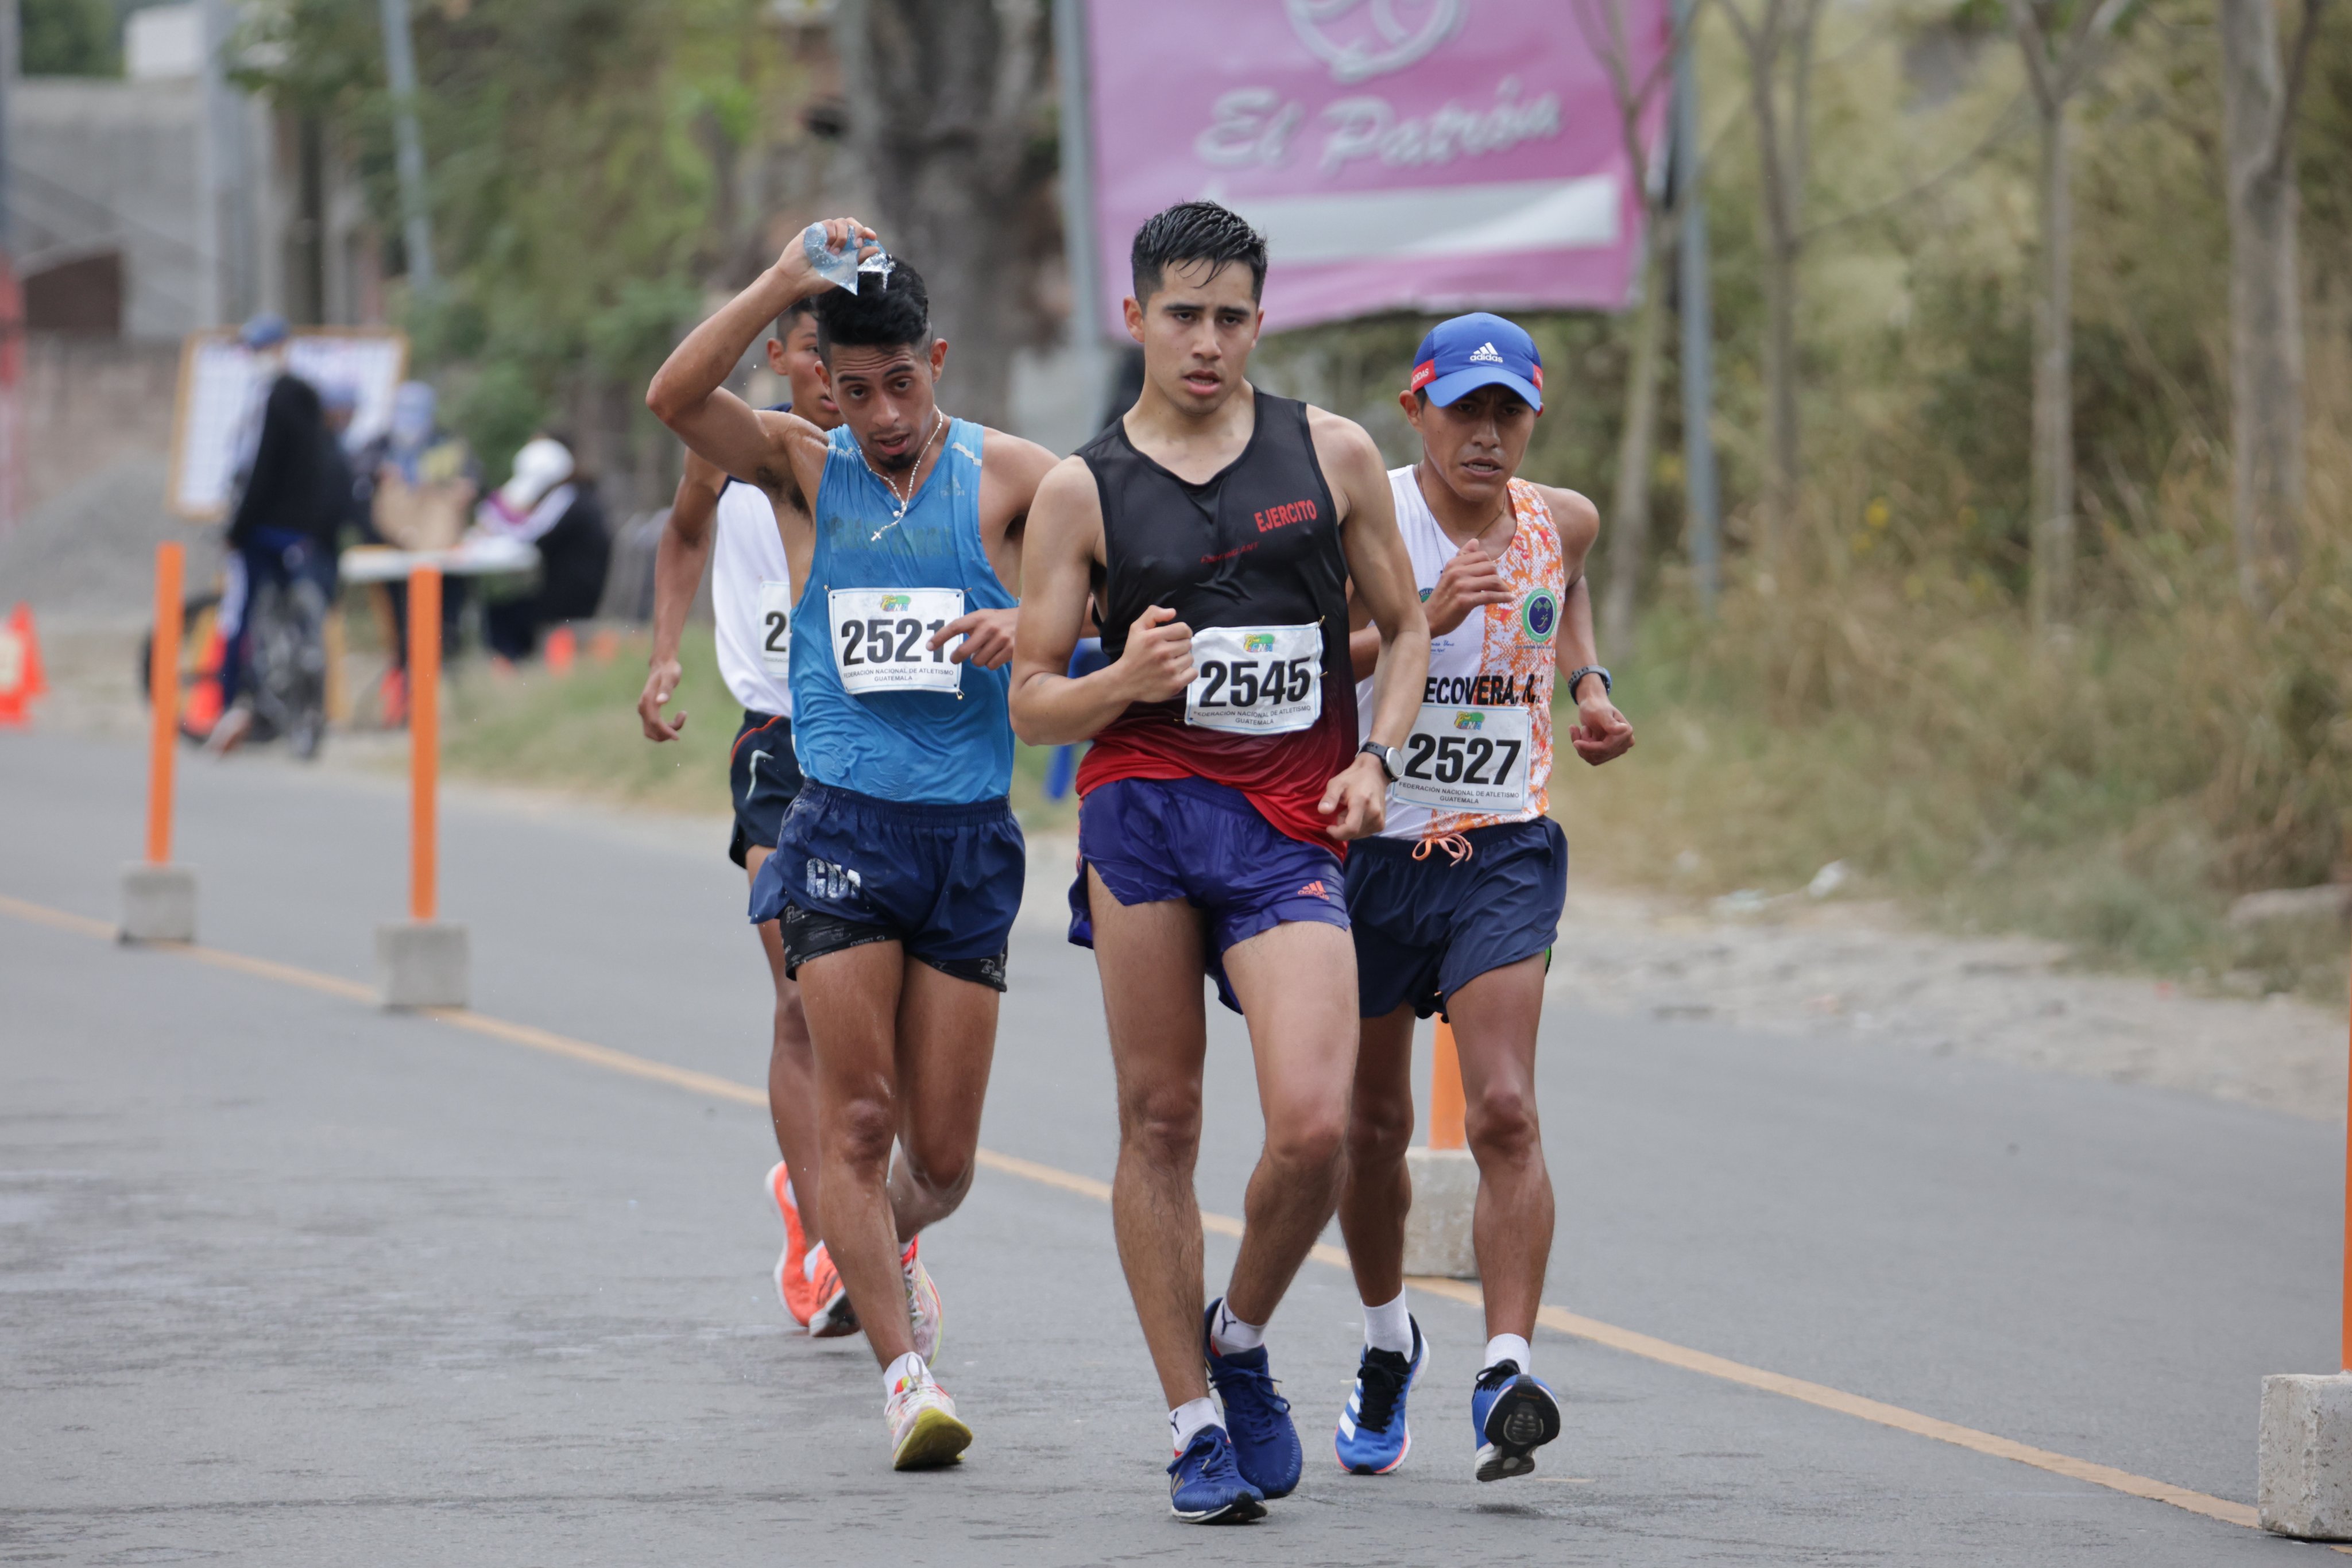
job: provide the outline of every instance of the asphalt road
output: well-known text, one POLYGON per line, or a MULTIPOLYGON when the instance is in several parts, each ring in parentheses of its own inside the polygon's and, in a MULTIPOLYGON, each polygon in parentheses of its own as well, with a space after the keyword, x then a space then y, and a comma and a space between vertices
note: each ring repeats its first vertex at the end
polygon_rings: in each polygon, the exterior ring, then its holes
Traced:
MULTIPOLYGON (((1165 1517, 1163 1417, 1097 1201, 992 1171, 925 1247, 949 1311, 941 1374, 980 1435, 957 1470, 911 1478, 888 1471, 877 1375, 860 1340, 812 1343, 789 1328, 768 1285, 776 1230, 759 1180, 774 1155, 759 1111, 267 978, 0 914, 0 1562, 333 1563, 831 1563, 1080 1564, 1162 1558, 1337 1564, 1436 1562, 2205 1564, 2306 1560, 2311 1548, 1545 1332, 1537 1356, 1572 1409, 1538 1478, 1481 1488, 1470 1480, 1465 1387, 1484 1335, 1472 1308, 1428 1297, 1415 1306, 1434 1349, 1406 1469, 1388 1479, 1345 1478, 1327 1456, 1359 1341, 1352 1291, 1340 1270, 1308 1264, 1269 1340, 1309 1448, 1307 1483, 1259 1527, 1205 1532, 1165 1517)), ((1890 1049, 1604 1017, 1577 1009, 1574 954, 1560 954, 1546 1029, 1543 1108, 1562 1207, 1549 1301, 1628 1329, 2237 1501, 2252 1501, 2258 1376, 2333 1364, 2342 1131, 2201 1099, 1890 1049)), ((479 1011, 751 1084, 762 1082, 767 983, 719 827, 455 794, 445 815, 444 914, 471 928, 479 1011)), ((199 868, 205 945, 367 982, 374 925, 404 913, 404 810, 395 782, 309 773, 258 757, 215 768, 184 758, 179 859, 199 868)), ((1017 941, 983 1142, 992 1149, 1102 1179, 1113 1155, 1109 1082, 1091 959, 1054 935, 1061 886, 1037 881, 1017 941)), ((0 735, 0 894, 111 922, 119 865, 139 848, 144 768, 126 745, 0 735)), ((1260 1134, 1238 1029, 1219 1021, 1200 1190, 1207 1208, 1234 1214, 1260 1134)))

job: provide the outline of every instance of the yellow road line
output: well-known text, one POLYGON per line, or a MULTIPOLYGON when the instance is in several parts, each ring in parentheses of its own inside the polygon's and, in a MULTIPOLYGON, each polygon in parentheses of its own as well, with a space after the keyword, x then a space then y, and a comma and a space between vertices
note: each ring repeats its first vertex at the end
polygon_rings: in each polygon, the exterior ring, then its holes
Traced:
MULTIPOLYGON (((2257 1528, 2255 1508, 2048 1450, 1824 1385, 1750 1366, 1544 1304, 1537 1314, 1540 1326, 1650 1361, 1786 1397, 1873 1423, 2242 1527, 2257 1528)), ((435 1021, 611 1071, 764 1110, 767 1096, 761 1089, 461 1009, 424 1009, 435 1021)), ((209 965, 352 999, 375 1001, 374 989, 336 977, 195 945, 157 945, 209 965)), ((1112 1197, 1108 1183, 983 1147, 976 1158, 986 1168, 1105 1203, 1112 1197)), ((101 922, 0 894, 0 915, 112 941, 117 929, 101 922)), ((1413 1276, 1412 1288, 1479 1309, 1485 1304, 1478 1286, 1448 1279, 1413 1276)), ((1203 1211, 1203 1230, 1237 1239, 1244 1230, 1240 1218, 1203 1211)), ((1343 1249, 1319 1243, 1311 1250, 1314 1260, 1346 1270, 1349 1262, 1343 1249)))

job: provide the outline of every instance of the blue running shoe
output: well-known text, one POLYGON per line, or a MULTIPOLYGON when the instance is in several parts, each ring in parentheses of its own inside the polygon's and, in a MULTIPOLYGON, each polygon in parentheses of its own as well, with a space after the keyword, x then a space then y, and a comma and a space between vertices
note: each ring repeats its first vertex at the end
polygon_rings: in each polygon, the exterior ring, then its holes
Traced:
POLYGON ((1229 1356, 1218 1354, 1209 1335, 1223 1299, 1210 1303, 1204 1315, 1203 1347, 1210 1379, 1220 1397, 1238 1472, 1269 1501, 1288 1495, 1297 1485, 1303 1472, 1303 1451, 1286 1401, 1277 1394, 1264 1346, 1229 1356))
POLYGON ((1246 1523, 1263 1517, 1266 1511, 1260 1491, 1242 1478, 1235 1465, 1234 1449, 1224 1428, 1209 1426, 1197 1432, 1189 1447, 1170 1464, 1171 1511, 1181 1520, 1199 1523, 1246 1523))
POLYGON ((1391 1351, 1365 1348, 1350 1399, 1337 1426, 1336 1454, 1344 1469, 1355 1474, 1386 1474, 1400 1467, 1412 1442, 1406 1418, 1406 1397, 1425 1364, 1428 1350, 1416 1321, 1412 1319, 1412 1348, 1411 1357, 1391 1351))
POLYGON ((1473 1389, 1472 1411, 1476 1442, 1475 1479, 1483 1482, 1525 1475, 1534 1470, 1533 1449, 1553 1441, 1562 1430, 1562 1416, 1557 1398, 1548 1387, 1531 1375, 1521 1373, 1516 1362, 1506 1360, 1480 1372, 1473 1389))

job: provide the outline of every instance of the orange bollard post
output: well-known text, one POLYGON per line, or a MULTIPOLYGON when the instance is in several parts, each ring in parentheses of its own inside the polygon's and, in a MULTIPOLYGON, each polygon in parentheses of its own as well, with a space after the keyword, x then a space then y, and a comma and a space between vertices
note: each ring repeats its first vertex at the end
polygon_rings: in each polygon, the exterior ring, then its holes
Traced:
POLYGON ((427 566, 413 570, 409 579, 409 729, 411 743, 411 850, 410 920, 378 926, 377 946, 382 998, 390 1009, 467 1007, 471 960, 467 928, 437 920, 437 782, 442 580, 438 568, 427 566))
POLYGON ((153 632, 149 676, 151 712, 150 790, 145 858, 150 865, 163 866, 171 862, 173 777, 180 710, 180 674, 184 549, 178 541, 165 541, 157 549, 153 632))
POLYGON ((1440 1016, 1434 1027, 1429 1146, 1433 1149, 1459 1150, 1467 1145, 1465 1126, 1465 1102, 1456 1043, 1449 1022, 1440 1016))
POLYGON ((546 635, 542 650, 543 660, 550 673, 558 676, 567 676, 572 670, 577 651, 576 634, 569 625, 557 626, 546 635))
POLYGON ((434 921, 437 904, 437 732, 442 578, 437 567, 423 566, 412 570, 409 590, 409 692, 412 762, 412 814, 411 918, 418 923, 434 921))
POLYGON ((123 867, 120 937, 126 942, 193 942, 195 938, 195 880, 193 869, 171 863, 173 810, 173 780, 181 703, 180 657, 183 626, 184 546, 166 540, 157 549, 153 636, 148 674, 151 716, 149 794, 144 857, 123 867))

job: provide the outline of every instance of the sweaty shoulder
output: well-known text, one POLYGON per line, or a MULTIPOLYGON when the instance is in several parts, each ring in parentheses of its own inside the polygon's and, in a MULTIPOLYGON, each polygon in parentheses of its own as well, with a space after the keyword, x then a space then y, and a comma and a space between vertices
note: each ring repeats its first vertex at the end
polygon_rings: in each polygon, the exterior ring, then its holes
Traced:
POLYGON ((1076 531, 1082 538, 1091 535, 1093 553, 1099 553, 1102 530, 1101 499, 1094 472, 1082 455, 1075 455, 1055 462, 1038 486, 1032 507, 1033 539, 1039 523, 1055 529, 1058 538, 1064 529, 1076 531))
POLYGON ((1375 442, 1360 423, 1311 404, 1307 405, 1309 435, 1318 459, 1334 493, 1343 523, 1375 485, 1384 493, 1390 482, 1388 469, 1375 442))
POLYGON ((1562 559, 1572 580, 1580 571, 1585 558, 1596 540, 1600 527, 1600 515, 1594 503, 1580 492, 1554 486, 1532 486, 1550 511, 1559 538, 1562 559))
POLYGON ((1038 444, 991 427, 983 426, 982 460, 983 475, 991 483, 1001 481, 1018 487, 1023 494, 1034 494, 1036 486, 1060 460, 1051 451, 1038 444))

